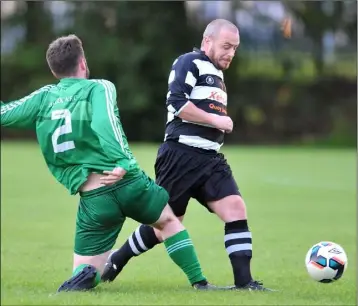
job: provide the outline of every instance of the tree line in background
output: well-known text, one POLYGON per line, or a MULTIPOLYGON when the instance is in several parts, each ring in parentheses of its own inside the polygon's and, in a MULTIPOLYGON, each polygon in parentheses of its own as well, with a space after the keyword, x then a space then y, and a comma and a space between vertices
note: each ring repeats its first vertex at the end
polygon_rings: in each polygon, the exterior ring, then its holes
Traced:
MULTIPOLYGON (((67 14, 71 22, 59 30, 54 30, 51 14, 44 8, 44 2, 27 2, 26 8, 1 21, 3 31, 18 26, 25 28, 25 35, 12 52, 1 56, 1 100, 6 101, 17 99, 48 83, 56 83, 47 66, 45 56, 47 46, 55 37, 65 34, 74 33, 82 39, 92 77, 109 79, 116 85, 121 118, 129 141, 160 142, 163 138, 166 119, 165 99, 167 92, 167 81, 171 65, 178 55, 191 51, 194 46, 200 47, 201 36, 206 23, 189 23, 183 1, 164 2, 73 2, 74 8, 67 14)), ((228 92, 228 111, 235 124, 234 132, 227 137, 226 143, 249 143, 270 144, 274 143, 356 145, 356 120, 357 94, 356 77, 325 71, 317 53, 311 55, 315 69, 308 78, 302 69, 295 69, 294 39, 281 41, 284 47, 277 60, 267 66, 267 58, 259 58, 253 63, 240 48, 229 70, 225 71, 225 80, 228 92)), ((308 35, 319 46, 323 27, 337 27, 335 18, 328 19, 318 13, 315 1, 311 4, 307 2, 305 7, 293 7, 291 11, 304 21, 308 35)), ((33 132, 3 129, 1 139, 33 137, 33 132)), ((356 20, 355 27, 349 23, 345 29, 351 37, 356 34, 356 20)), ((354 70, 357 65, 356 61, 347 64, 354 70)), ((246 44, 243 37, 241 44, 246 44)))

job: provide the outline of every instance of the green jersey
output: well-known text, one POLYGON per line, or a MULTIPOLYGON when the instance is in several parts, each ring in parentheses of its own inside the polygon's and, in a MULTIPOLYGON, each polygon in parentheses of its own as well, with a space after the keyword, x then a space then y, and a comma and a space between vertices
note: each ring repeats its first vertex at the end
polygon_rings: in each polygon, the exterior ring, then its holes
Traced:
POLYGON ((116 167, 120 167, 128 171, 122 180, 129 179, 139 174, 140 169, 130 149, 120 121, 119 112, 116 101, 117 97, 115 86, 108 80, 94 80, 74 78, 64 78, 56 85, 48 85, 19 100, 1 104, 1 125, 18 128, 35 128, 40 147, 49 169, 55 178, 68 189, 71 194, 76 194, 79 188, 86 180, 89 172, 101 173, 105 170, 112 170, 116 167))

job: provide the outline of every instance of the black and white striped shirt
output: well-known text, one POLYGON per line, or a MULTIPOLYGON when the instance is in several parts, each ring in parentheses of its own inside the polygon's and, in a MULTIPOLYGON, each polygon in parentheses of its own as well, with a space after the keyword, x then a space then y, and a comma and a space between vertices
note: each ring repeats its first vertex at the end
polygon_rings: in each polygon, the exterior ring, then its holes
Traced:
POLYGON ((183 108, 190 100, 195 106, 207 112, 223 116, 227 114, 227 95, 223 77, 223 72, 215 67, 205 53, 195 48, 193 52, 187 53, 177 58, 174 62, 169 76, 168 83, 169 90, 166 103, 168 111, 168 115, 164 141, 169 140, 179 142, 186 145, 203 149, 219 151, 224 141, 224 131, 215 128, 211 126, 187 121, 177 117, 183 108))

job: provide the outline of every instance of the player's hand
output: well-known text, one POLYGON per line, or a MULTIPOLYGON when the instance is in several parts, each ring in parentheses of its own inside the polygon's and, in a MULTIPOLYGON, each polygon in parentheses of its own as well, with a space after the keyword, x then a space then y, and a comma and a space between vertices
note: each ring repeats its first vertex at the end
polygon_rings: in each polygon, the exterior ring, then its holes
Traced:
POLYGON ((213 122, 214 126, 218 129, 223 130, 227 133, 231 133, 233 129, 233 123, 232 119, 228 116, 215 116, 215 118, 213 122))
POLYGON ((127 171, 120 167, 116 167, 111 171, 104 171, 102 172, 106 175, 100 178, 100 179, 103 185, 109 186, 112 185, 121 180, 126 173, 127 171))

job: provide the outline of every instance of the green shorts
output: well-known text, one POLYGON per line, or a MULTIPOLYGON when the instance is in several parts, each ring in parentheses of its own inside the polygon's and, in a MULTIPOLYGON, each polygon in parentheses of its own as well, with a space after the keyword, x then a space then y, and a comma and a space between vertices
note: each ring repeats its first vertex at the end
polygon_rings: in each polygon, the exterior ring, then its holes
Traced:
POLYGON ((79 255, 86 256, 92 256, 101 254, 111 250, 114 245, 126 218, 127 217, 144 224, 153 224, 158 220, 162 212, 168 201, 169 197, 165 189, 159 186, 142 171, 138 176, 128 181, 119 181, 116 185, 102 187, 91 191, 80 193, 80 200, 77 214, 74 252, 79 255))

